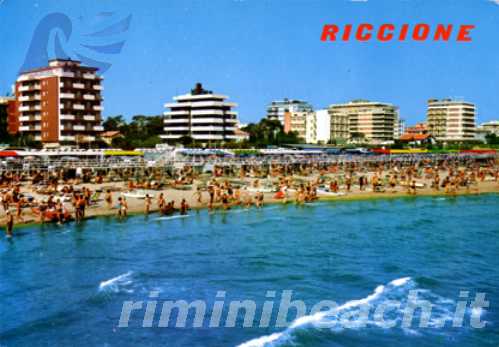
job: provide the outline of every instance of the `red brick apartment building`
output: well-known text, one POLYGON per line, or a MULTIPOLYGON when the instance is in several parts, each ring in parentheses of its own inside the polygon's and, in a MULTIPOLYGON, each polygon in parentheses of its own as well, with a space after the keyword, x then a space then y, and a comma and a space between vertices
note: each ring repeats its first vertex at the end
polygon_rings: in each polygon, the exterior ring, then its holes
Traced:
POLYGON ((103 109, 101 93, 102 87, 102 77, 97 75, 97 68, 81 66, 81 62, 69 59, 55 59, 49 61, 49 66, 23 72, 19 76, 15 85, 15 93, 16 105, 14 114, 9 114, 9 133, 31 135, 35 141, 40 141, 46 146, 56 146, 61 143, 74 144, 94 142, 103 130, 101 123, 102 118, 101 113, 103 109))

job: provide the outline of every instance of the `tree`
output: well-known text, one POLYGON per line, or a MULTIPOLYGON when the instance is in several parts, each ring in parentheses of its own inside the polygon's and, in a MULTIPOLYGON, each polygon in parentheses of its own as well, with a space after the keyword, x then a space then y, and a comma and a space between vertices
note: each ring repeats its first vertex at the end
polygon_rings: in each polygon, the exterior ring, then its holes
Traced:
POLYGON ((365 134, 360 132, 352 132, 350 136, 352 142, 357 143, 361 143, 365 141, 365 134))
POLYGON ((142 147, 152 147, 162 142, 159 136, 163 131, 163 117, 158 115, 154 116, 135 115, 129 123, 120 115, 112 117, 108 117, 103 123, 104 129, 107 131, 119 131, 123 136, 121 139, 113 139, 112 146, 124 149, 132 149, 142 147))
POLYGON ((121 131, 122 127, 126 126, 126 121, 124 120, 122 115, 117 115, 119 116, 109 117, 104 121, 102 125, 103 125, 105 131, 121 131))
POLYGON ((178 142, 185 146, 188 146, 193 144, 194 143, 194 139, 190 136, 186 135, 181 137, 178 139, 178 142))
POLYGON ((272 145, 299 143, 303 142, 303 140, 299 138, 297 132, 291 132, 285 133, 282 124, 277 120, 271 120, 264 118, 258 123, 251 123, 242 130, 249 134, 249 143, 254 146, 261 147, 272 145))
POLYGON ((120 148, 126 150, 130 150, 134 149, 134 147, 130 141, 127 138, 123 137, 119 137, 112 139, 111 146, 115 148, 120 148))
POLYGON ((493 133, 490 133, 486 135, 485 138, 488 145, 498 145, 499 143, 499 136, 493 133))

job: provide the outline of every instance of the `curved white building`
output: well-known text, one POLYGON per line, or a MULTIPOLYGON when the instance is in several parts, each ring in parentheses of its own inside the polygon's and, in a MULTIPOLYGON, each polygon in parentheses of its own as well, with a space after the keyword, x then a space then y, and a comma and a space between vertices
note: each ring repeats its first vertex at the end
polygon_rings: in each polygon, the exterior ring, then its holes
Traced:
POLYGON ((176 102, 164 104, 170 110, 165 112, 164 125, 165 134, 160 136, 168 142, 175 142, 184 136, 188 136, 197 141, 204 142, 227 141, 237 140, 240 137, 236 135, 237 123, 237 113, 231 109, 237 106, 237 103, 227 102, 228 96, 217 94, 204 89, 200 83, 197 83, 194 89, 188 94, 177 96, 173 98, 176 102))

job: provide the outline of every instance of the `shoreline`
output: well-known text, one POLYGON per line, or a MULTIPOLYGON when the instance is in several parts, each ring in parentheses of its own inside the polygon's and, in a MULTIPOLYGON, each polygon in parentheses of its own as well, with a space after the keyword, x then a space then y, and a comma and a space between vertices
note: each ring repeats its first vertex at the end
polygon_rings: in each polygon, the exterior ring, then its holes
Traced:
MULTIPOLYGON (((389 192, 355 191, 339 196, 320 196, 314 201, 339 202, 380 200, 401 199, 427 197, 450 197, 473 196, 488 194, 499 194, 499 185, 495 182, 481 182, 478 189, 473 189, 469 191, 459 191, 454 194, 445 193, 443 190, 435 191, 429 188, 421 189, 416 195, 407 193, 406 191, 389 192)), ((118 210, 116 208, 110 209, 104 206, 97 206, 95 207, 87 207, 84 220, 100 217, 113 217, 119 219, 117 215, 118 210)), ((56 224, 51 222, 42 223, 37 220, 31 212, 24 214, 24 222, 15 222, 14 231, 14 237, 16 229, 29 227, 56 224)), ((129 205, 128 216, 146 215, 144 209, 144 200, 138 199, 128 198, 129 205)), ((288 199, 287 203, 273 197, 274 193, 264 193, 264 205, 296 205, 294 199, 288 199)), ((184 196, 188 201, 191 210, 208 210, 207 204, 200 205, 184 196)), ((167 196, 178 195, 183 195, 187 191, 177 191, 168 190, 164 191, 158 191, 157 194, 162 193, 167 194, 167 196)), ((224 211, 221 203, 215 203, 212 211, 224 211)), ((154 214, 160 212, 153 202, 149 213, 154 214)), ((4 218, 0 218, 0 227, 4 232, 5 224, 4 218)), ((231 206, 231 209, 240 208, 244 204, 231 206)), ((251 209, 258 209, 252 203, 251 209)), ((180 215, 177 211, 172 215, 180 215)), ((192 195, 192 190, 187 192, 192 195)), ((75 222, 74 219, 67 223, 75 222)), ((5 216, 4 211, 1 215, 5 216)))

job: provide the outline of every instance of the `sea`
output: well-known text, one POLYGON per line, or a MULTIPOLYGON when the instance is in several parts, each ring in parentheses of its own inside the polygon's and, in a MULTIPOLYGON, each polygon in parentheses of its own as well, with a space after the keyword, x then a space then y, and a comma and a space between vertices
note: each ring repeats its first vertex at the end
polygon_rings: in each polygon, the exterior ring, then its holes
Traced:
POLYGON ((187 216, 134 215, 122 220, 114 216, 89 219, 77 224, 31 226, 15 228, 14 238, 0 237, 0 346, 332 346, 495 346, 499 346, 499 194, 485 194, 473 196, 447 197, 418 197, 355 201, 318 202, 304 205, 267 205, 260 209, 235 208, 227 211, 190 211, 187 216))

